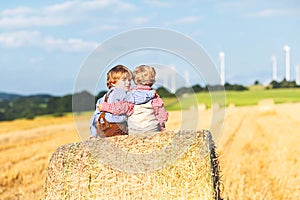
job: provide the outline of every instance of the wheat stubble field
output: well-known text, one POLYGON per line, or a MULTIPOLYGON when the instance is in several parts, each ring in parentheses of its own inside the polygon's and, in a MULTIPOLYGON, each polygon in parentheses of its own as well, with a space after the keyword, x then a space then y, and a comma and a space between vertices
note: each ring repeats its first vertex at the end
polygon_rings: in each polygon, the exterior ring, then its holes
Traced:
MULTIPOLYGON (((300 199, 300 136, 300 119, 299 115, 300 103, 292 104, 279 104, 266 111, 261 111, 259 106, 231 107, 226 110, 225 121, 221 137, 217 140, 222 177, 223 187, 222 196, 229 199, 295 199, 300 199)), ((10 122, 0 122, 0 199, 44 199, 44 187, 48 162, 52 154, 59 146, 80 140, 77 134, 73 116, 67 116, 58 118, 42 117, 31 120, 18 120, 10 122)), ((199 111, 199 129, 208 129, 211 117, 211 110, 199 111)), ((168 130, 175 130, 180 127, 180 112, 172 111, 167 124, 168 130)), ((82 116, 88 125, 89 116, 82 116)))

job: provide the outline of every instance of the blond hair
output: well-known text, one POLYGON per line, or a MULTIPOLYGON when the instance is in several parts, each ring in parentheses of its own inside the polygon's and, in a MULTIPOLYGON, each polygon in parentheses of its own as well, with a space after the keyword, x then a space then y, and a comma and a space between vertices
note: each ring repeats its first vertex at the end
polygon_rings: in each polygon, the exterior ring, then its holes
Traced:
POLYGON ((122 65, 118 65, 114 67, 107 73, 107 83, 106 81, 107 86, 109 89, 121 79, 127 80, 131 80, 132 78, 132 72, 126 67, 122 65))
POLYGON ((154 68, 150 66, 146 65, 141 65, 137 67, 136 67, 133 72, 134 82, 137 85, 147 85, 151 87, 155 82, 156 80, 155 81, 156 72, 154 68))

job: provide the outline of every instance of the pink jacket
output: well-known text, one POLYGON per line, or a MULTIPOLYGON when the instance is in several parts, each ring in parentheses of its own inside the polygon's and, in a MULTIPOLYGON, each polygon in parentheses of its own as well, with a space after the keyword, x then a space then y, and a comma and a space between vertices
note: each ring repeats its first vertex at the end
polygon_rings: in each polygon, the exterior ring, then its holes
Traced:
MULTIPOLYGON (((134 104, 132 103, 127 102, 123 101, 118 101, 120 102, 108 103, 102 103, 102 107, 101 111, 104 111, 109 112, 116 115, 125 114, 129 116, 133 114, 134 110, 134 104)), ((163 131, 165 128, 165 123, 168 119, 168 113, 165 109, 163 100, 157 95, 152 101, 151 103, 154 110, 154 114, 158 121, 163 131)), ((152 89, 148 86, 138 86, 133 89, 137 90, 148 90, 152 89)))

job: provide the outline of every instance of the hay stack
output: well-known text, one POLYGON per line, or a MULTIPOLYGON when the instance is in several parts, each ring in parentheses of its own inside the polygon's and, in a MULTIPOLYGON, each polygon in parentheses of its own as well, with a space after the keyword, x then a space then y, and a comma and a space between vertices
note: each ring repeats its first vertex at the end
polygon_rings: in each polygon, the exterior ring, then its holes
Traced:
POLYGON ((219 167, 214 144, 209 131, 180 131, 176 132, 167 132, 161 133, 147 137, 125 136, 121 136, 69 144, 59 147, 54 153, 51 158, 48 169, 48 174, 46 182, 46 199, 220 199, 219 167))
POLYGON ((276 112, 274 101, 272 98, 267 98, 269 99, 263 99, 258 102, 258 107, 259 113, 264 115, 268 114, 272 115, 277 113, 276 112))
POLYGON ((198 110, 201 111, 205 111, 207 109, 206 104, 198 104, 198 110))

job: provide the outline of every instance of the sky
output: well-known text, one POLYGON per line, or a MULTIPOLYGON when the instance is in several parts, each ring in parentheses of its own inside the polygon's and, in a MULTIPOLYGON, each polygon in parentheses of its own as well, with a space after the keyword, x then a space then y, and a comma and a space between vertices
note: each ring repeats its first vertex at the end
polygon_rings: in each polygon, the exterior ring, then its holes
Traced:
MULTIPOLYGON (((276 56, 278 82, 285 78, 285 54, 282 48, 286 45, 290 46, 291 80, 295 80, 295 67, 300 64, 300 1, 296 0, 244 0, 201 0, 169 1, 147 0, 136 1, 108 0, 65 1, 61 0, 6 1, 0 0, 0 92, 16 93, 24 95, 41 94, 64 95, 72 93, 74 89, 74 85, 84 62, 94 50, 106 41, 128 31, 149 27, 171 30, 190 38, 202 47, 215 65, 219 71, 219 52, 225 52, 225 81, 234 84, 252 85, 257 79, 260 83, 267 84, 272 80, 272 56, 276 56)), ((192 67, 180 58, 163 54, 156 56, 143 51, 143 60, 139 59, 135 60, 135 55, 129 55, 116 60, 112 63, 122 63, 132 69, 139 64, 156 63, 166 66, 173 66, 177 72, 186 76, 190 85, 204 82, 192 71, 192 67)), ((101 76, 95 91, 105 89, 105 77, 101 76)), ((145 37, 144 40, 151 40, 151 37, 145 37)), ((99 65, 99 71, 104 70, 99 65)))

